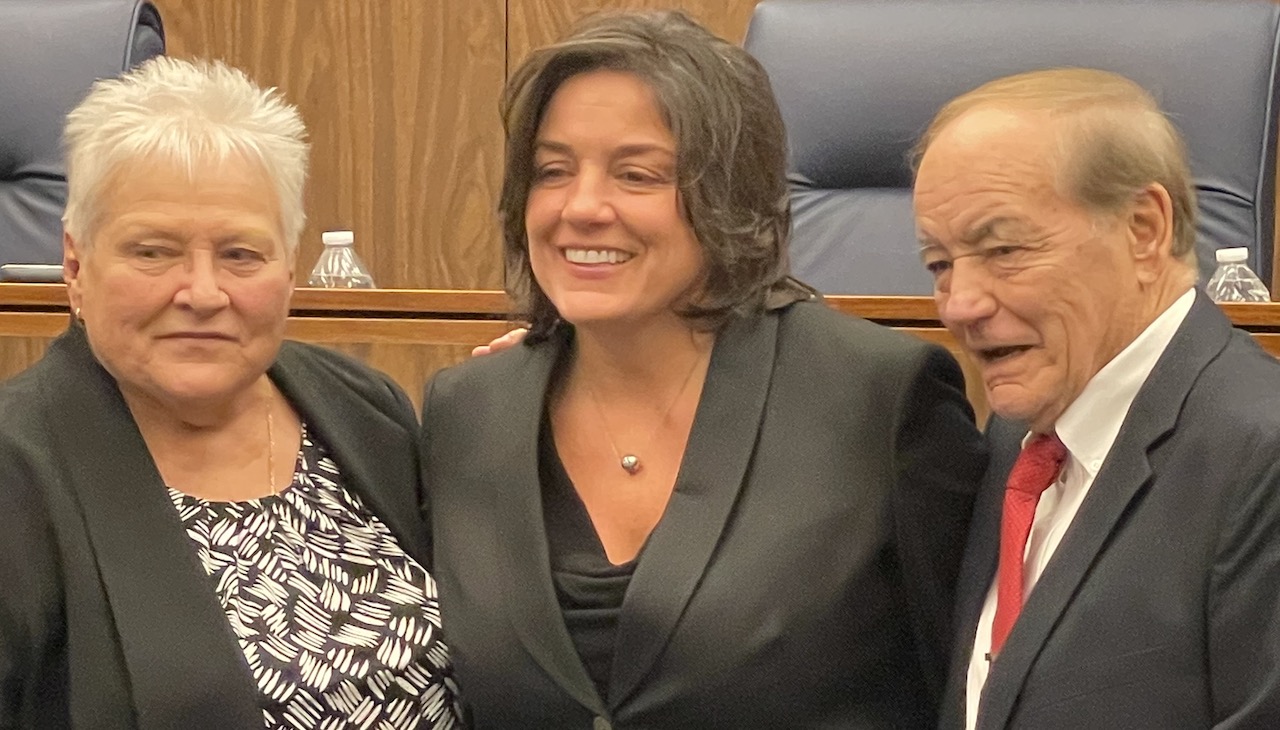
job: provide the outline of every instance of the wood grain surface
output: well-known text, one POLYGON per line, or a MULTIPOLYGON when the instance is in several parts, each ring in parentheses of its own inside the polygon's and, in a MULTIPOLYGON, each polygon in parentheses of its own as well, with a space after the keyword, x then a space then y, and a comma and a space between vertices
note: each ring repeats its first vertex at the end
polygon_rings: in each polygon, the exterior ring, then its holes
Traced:
MULTIPOLYGON (((0 382, 17 374, 39 360, 46 350, 52 336, 24 336, 16 333, 21 329, 15 319, 15 315, 0 313, 0 382)), ((61 318, 63 325, 55 331, 65 328, 66 316, 61 318)))
POLYGON ((172 56, 218 58, 243 69, 262 85, 278 87, 300 110, 311 134, 312 162, 306 202, 309 220, 301 245, 297 273, 303 283, 318 255, 322 230, 353 229, 357 248, 380 287, 499 288, 503 281, 494 206, 500 183, 502 136, 496 107, 505 74, 506 16, 505 0, 159 0, 172 56))
MULTIPOLYGON (((723 37, 738 41, 743 37, 757 0, 156 0, 162 11, 173 56, 220 58, 244 69, 263 84, 278 86, 300 109, 312 135, 313 161, 307 196, 308 220, 297 268, 302 283, 320 251, 319 235, 324 229, 354 229, 358 248, 380 286, 398 288, 500 288, 502 283, 500 244, 494 209, 501 182, 502 133, 496 105, 506 75, 532 48, 557 39, 577 20, 599 9, 683 8, 723 37)), ((1259 272, 1280 283, 1280 245, 1271 272, 1259 272)))
POLYGON ((346 228, 355 232, 356 247, 381 288, 500 289, 503 278, 499 235, 494 209, 501 182, 502 133, 497 106, 507 69, 533 45, 550 42, 579 17, 603 8, 682 7, 724 36, 740 40, 756 0, 594 0, 590 2, 555 0, 156 0, 164 18, 171 56, 221 59, 244 70, 262 85, 277 87, 299 108, 311 135, 312 161, 306 199, 308 219, 297 264, 297 280, 303 284, 320 251, 320 232, 346 228))
MULTIPOLYGON (((292 318, 287 329, 287 337, 325 346, 346 353, 391 376, 420 409, 423 386, 436 371, 469 357, 473 346, 486 343, 509 329, 509 325, 503 321, 325 318, 292 318)), ((36 312, 0 312, 0 382, 17 374, 39 360, 52 340, 67 327, 67 314, 36 312)))
MULTIPOLYGON (((424 383, 439 369, 467 358, 473 346, 486 343, 514 325, 506 320, 508 302, 499 291, 341 291, 301 289, 295 295, 287 332, 288 337, 342 350, 391 375, 418 404, 424 383)), ((66 293, 61 285, 0 284, 0 381, 37 361, 49 341, 67 326, 66 293)), ((927 297, 828 297, 827 303, 839 311, 895 328, 947 348, 957 358, 965 374, 967 394, 980 420, 985 421, 988 409, 977 370, 938 321, 932 300, 927 297)), ((1248 330, 1265 350, 1280 358, 1280 304, 1223 304, 1223 310, 1236 325, 1248 330)))
POLYGON ((534 48, 557 40, 578 20, 594 12, 606 10, 680 9, 708 27, 713 32, 736 43, 742 41, 757 0, 507 0, 508 22, 508 71, 512 69, 534 48))

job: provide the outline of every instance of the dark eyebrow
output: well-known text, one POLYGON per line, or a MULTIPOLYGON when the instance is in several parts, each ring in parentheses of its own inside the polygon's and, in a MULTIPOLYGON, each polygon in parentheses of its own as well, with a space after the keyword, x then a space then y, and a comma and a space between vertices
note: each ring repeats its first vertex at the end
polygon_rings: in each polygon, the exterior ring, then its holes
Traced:
POLYGON ((535 140, 535 152, 540 151, 545 151, 567 155, 571 153, 571 148, 565 144, 556 142, 541 140, 535 140))
POLYGON ((613 156, 616 159, 636 156, 653 153, 659 153, 667 156, 674 157, 675 155, 674 151, 664 146, 658 144, 644 143, 637 143, 639 144, 626 145, 619 147, 614 151, 613 156))
MULTIPOLYGON (((676 152, 664 146, 654 143, 638 143, 621 146, 612 151, 612 158, 619 159, 653 153, 659 153, 674 158, 676 152)), ((571 146, 565 143, 547 140, 535 140, 535 152, 542 151, 567 155, 573 155, 573 150, 571 146)))

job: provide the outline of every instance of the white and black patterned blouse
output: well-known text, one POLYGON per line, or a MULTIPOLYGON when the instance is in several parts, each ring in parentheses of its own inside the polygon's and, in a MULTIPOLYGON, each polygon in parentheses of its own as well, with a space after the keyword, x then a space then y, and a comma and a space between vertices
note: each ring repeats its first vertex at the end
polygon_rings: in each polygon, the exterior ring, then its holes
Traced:
POLYGON ((323 446, 310 439, 305 426, 292 486, 278 495, 240 502, 211 502, 168 490, 257 682, 266 729, 375 728, 380 730, 439 729, 460 727, 457 693, 447 648, 441 639, 439 609, 434 579, 400 548, 386 526, 365 507, 358 496, 344 488, 337 466, 323 446))

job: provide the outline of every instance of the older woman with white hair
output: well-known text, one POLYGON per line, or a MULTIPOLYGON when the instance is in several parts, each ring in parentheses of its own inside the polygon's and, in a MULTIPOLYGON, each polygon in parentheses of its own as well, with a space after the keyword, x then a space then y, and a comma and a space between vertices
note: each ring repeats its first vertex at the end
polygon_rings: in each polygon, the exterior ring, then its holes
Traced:
POLYGON ((291 295, 308 150, 296 109, 227 66, 159 58, 118 79, 101 81, 69 116, 66 128, 69 194, 65 217, 64 270, 75 319, 40 362, 0 389, 0 727, 207 728, 449 728, 460 723, 449 652, 442 640, 427 530, 419 512, 420 488, 413 407, 390 380, 340 355, 282 339, 291 295))

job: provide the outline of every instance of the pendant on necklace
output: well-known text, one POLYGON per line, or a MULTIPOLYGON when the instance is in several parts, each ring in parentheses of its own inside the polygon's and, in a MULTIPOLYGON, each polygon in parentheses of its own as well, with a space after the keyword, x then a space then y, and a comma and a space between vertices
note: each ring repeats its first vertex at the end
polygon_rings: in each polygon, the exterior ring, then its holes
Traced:
POLYGON ((630 475, 634 475, 638 473, 641 467, 639 458, 632 454, 627 454, 622 456, 620 462, 622 468, 630 475))

